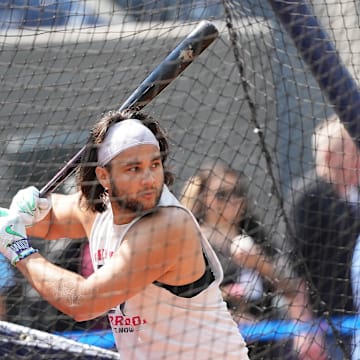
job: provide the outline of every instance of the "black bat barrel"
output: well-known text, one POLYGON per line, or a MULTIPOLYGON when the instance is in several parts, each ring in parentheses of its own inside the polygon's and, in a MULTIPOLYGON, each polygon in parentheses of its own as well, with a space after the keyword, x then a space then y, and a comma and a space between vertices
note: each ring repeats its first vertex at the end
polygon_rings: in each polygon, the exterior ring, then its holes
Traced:
POLYGON ((119 110, 142 108, 150 102, 154 98, 180 74, 213 42, 218 35, 218 30, 210 21, 202 21, 176 48, 172 50, 170 54, 161 62, 130 96, 123 104, 119 110))

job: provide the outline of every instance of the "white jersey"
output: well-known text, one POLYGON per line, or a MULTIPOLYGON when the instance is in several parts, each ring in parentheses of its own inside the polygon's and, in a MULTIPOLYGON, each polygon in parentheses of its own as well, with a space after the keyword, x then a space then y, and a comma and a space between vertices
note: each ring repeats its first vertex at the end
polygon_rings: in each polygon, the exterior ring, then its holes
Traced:
MULTIPOLYGON (((222 298, 219 286, 223 276, 221 265, 207 240, 203 236, 202 247, 214 275, 215 279, 207 288, 194 297, 188 298, 176 296, 169 291, 154 284, 148 285, 145 289, 110 311, 108 315, 118 350, 122 359, 126 360, 177 359, 215 360, 232 359, 240 360, 248 358, 246 345, 222 298)), ((106 212, 97 215, 89 241, 92 260, 95 269, 101 267, 119 247, 125 235, 129 229, 139 218, 126 225, 114 225, 111 207, 106 212)), ((174 206, 184 208, 165 186, 158 206, 174 206)), ((192 213, 187 210, 192 217, 197 225, 192 213)))

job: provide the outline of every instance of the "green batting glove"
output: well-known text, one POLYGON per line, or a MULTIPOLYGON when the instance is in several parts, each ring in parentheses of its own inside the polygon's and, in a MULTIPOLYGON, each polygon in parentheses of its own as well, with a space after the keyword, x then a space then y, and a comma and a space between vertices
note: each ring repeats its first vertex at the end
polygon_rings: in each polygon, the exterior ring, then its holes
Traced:
POLYGON ((50 199, 51 198, 40 198, 40 192, 35 186, 30 186, 17 192, 12 201, 9 209, 10 211, 18 213, 23 221, 26 227, 29 227, 44 219, 51 209, 52 205, 50 199))

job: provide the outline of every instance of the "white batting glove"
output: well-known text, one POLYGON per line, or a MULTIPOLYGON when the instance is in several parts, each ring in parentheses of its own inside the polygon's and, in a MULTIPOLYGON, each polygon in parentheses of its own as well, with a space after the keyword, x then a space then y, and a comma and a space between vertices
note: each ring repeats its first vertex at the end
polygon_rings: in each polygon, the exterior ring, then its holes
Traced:
POLYGON ((26 227, 29 227, 44 219, 51 209, 52 206, 50 198, 40 198, 40 192, 35 186, 31 186, 24 189, 18 191, 12 200, 9 210, 12 212, 18 213, 23 221, 26 227))
POLYGON ((13 265, 16 265, 17 262, 38 251, 37 249, 32 248, 27 238, 24 223, 23 223, 19 214, 11 212, 5 208, 0 208, 0 251, 4 256, 8 258, 13 265))

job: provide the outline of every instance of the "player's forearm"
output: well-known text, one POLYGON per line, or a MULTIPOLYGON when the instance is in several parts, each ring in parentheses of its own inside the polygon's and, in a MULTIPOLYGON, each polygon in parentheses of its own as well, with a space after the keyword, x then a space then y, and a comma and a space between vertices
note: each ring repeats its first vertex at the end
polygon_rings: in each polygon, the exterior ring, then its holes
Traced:
POLYGON ((79 321, 87 320, 96 317, 105 311, 96 311, 95 306, 95 297, 91 288, 86 285, 86 279, 77 274, 61 268, 49 262, 39 254, 34 254, 19 262, 16 266, 38 292, 45 299, 57 309, 79 321))
MULTIPOLYGON (((62 238, 80 239, 86 237, 86 232, 80 219, 81 215, 85 217, 85 213, 80 209, 79 202, 79 198, 80 194, 78 193, 70 195, 64 195, 55 193, 51 195, 52 207, 47 216, 40 222, 32 226, 27 228, 27 232, 28 236, 36 237, 51 240, 62 238)), ((89 217, 86 221, 90 221, 89 217)))

